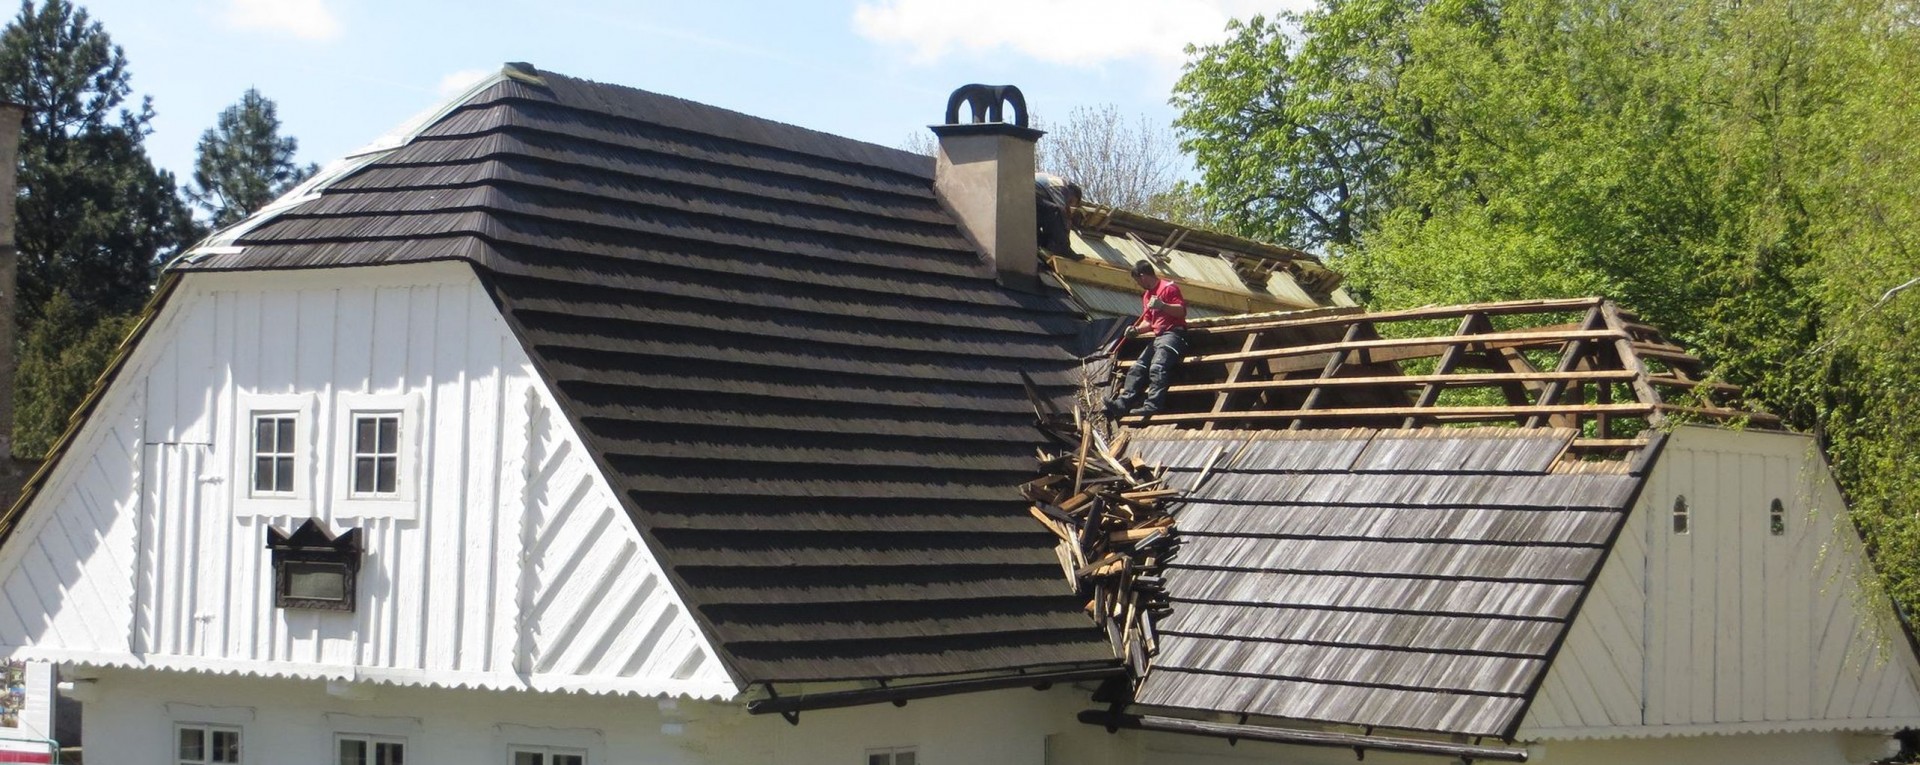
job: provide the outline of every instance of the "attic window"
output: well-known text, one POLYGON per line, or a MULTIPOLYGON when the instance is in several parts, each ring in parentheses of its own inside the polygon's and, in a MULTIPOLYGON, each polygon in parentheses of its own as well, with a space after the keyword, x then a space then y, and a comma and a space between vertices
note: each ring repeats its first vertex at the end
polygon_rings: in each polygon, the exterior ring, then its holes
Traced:
POLYGON ((360 529, 351 529, 335 537, 317 519, 308 519, 289 535, 269 526, 267 530, 267 546, 271 552, 276 584, 276 605, 282 608, 352 612, 355 608, 356 582, 361 558, 360 529))
POLYGON ((1678 495, 1673 506, 1673 533, 1677 535, 1686 535, 1690 533, 1690 508, 1684 495, 1678 495))
POLYGON ((1778 497, 1771 501, 1769 509, 1770 523, 1770 531, 1773 536, 1783 536, 1786 530, 1784 505, 1778 497))

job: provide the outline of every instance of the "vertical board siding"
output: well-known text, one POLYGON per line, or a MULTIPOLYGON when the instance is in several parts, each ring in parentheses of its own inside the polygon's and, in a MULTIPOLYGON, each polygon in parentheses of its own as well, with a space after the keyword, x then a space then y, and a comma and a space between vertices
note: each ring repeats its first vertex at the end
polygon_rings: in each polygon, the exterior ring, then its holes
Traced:
POLYGON ((0 565, 7 605, 0 609, 0 646, 49 655, 117 656, 160 665, 175 657, 241 671, 373 677, 392 669, 402 681, 456 685, 633 690, 700 687, 712 695, 731 692, 730 681, 601 474, 476 278, 464 265, 405 266, 413 281, 344 274, 188 276, 45 491, 0 565), (301 480, 315 514, 336 532, 359 526, 366 549, 354 614, 276 609, 266 529, 296 527, 306 513, 238 501, 250 483, 244 456, 249 395, 310 395, 299 443, 308 456, 301 480), (352 433, 340 431, 339 394, 410 394, 420 402, 403 426, 403 449, 416 449, 414 513, 393 517, 335 508, 352 433))
POLYGON ((1527 735, 1611 727, 1912 721, 1920 717, 1920 669, 1883 598, 1860 590, 1872 571, 1827 468, 1808 438, 1795 435, 1684 428, 1674 433, 1547 679, 1523 729, 1527 735), (1690 534, 1673 533, 1673 501, 1683 494, 1690 505, 1690 534), (1771 502, 1778 497, 1784 506, 1786 527, 1782 535, 1771 533, 1771 502))

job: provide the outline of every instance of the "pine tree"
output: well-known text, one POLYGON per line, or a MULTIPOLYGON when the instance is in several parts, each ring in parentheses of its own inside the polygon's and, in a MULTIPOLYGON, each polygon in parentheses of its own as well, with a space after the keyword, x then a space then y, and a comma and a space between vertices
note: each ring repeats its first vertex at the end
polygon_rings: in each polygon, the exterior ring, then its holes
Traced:
POLYGON ((18 14, 0 35, 0 96, 25 105, 30 113, 22 132, 17 237, 21 260, 18 294, 23 328, 39 315, 53 294, 67 294, 84 320, 135 310, 149 297, 156 265, 179 248, 194 230, 185 205, 178 199, 174 176, 153 166, 142 145, 153 114, 150 98, 128 104, 130 74, 124 53, 86 12, 66 0, 24 1, 18 14))
POLYGON ((275 103, 250 87, 238 102, 222 111, 215 127, 204 132, 197 146, 198 155, 193 176, 194 186, 187 190, 188 199, 208 213, 215 228, 231 225, 261 208, 314 173, 317 165, 296 166, 293 161, 298 141, 291 137, 280 138, 275 103))

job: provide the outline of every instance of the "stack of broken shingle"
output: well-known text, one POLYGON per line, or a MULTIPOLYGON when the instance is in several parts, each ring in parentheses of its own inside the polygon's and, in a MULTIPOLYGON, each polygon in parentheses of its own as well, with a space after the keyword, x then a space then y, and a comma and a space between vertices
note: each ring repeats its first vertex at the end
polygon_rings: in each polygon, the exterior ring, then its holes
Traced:
POLYGON ((1061 539, 1057 551, 1069 582, 1087 602, 1087 612, 1106 632, 1117 655, 1126 658, 1136 680, 1145 677, 1149 658, 1159 650, 1154 623, 1172 613, 1161 570, 1176 554, 1180 543, 1167 505, 1179 492, 1167 487, 1159 472, 1125 453, 1127 437, 1124 433, 1109 444, 1093 423, 1081 418, 1078 449, 1052 454, 1042 451, 1039 456, 1041 477, 1022 485, 1022 492, 1033 504, 1031 514, 1061 539))

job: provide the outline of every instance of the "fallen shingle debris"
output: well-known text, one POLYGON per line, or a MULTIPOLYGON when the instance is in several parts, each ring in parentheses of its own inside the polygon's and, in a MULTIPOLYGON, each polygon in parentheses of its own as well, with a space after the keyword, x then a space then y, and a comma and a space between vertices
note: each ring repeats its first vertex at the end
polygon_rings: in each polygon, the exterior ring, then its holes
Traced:
POLYGON ((1146 676, 1150 657, 1159 652, 1155 623, 1173 613, 1161 571, 1179 553, 1180 541, 1169 508, 1180 492, 1167 486, 1161 472, 1127 453, 1125 433, 1109 443, 1091 420, 1076 417, 1079 448, 1038 454, 1041 477, 1020 486, 1034 518, 1061 539, 1056 549, 1070 585, 1086 600, 1086 612, 1106 633, 1116 655, 1125 659, 1136 682, 1146 676))

